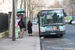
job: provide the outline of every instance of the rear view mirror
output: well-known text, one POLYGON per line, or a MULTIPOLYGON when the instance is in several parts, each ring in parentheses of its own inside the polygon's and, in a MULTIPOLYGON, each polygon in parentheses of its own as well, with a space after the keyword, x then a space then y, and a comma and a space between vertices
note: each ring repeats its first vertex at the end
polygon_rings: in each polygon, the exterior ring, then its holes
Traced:
POLYGON ((37 18, 39 18, 39 14, 37 14, 37 18))

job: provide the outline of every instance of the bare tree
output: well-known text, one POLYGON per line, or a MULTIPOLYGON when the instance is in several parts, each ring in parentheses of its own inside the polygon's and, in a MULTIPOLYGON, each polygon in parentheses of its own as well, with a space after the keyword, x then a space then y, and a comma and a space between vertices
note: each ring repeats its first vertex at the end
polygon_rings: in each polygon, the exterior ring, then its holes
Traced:
POLYGON ((37 12, 41 9, 39 7, 43 6, 44 4, 43 5, 43 0, 31 0, 30 3, 30 10, 29 9, 29 5, 27 6, 29 11, 30 11, 30 16, 32 17, 33 20, 33 15, 38 13, 35 12, 37 12))
POLYGON ((62 6, 62 4, 58 1, 57 1, 52 5, 50 4, 46 7, 49 8, 61 8, 62 6))
POLYGON ((66 12, 67 12, 68 16, 72 16, 72 13, 74 13, 75 14, 74 12, 75 12, 74 10, 75 8, 74 4, 75 6, 75 0, 66 0, 68 2, 64 2, 66 1, 64 0, 63 1, 63 7, 66 12), (73 11, 73 12, 72 12, 72 11, 73 11))

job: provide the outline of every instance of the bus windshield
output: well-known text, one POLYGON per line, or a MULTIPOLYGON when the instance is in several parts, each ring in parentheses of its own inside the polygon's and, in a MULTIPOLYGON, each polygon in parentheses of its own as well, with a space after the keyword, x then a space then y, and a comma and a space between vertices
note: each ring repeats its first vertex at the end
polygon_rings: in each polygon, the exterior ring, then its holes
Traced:
POLYGON ((40 23, 42 26, 45 25, 56 25, 60 24, 60 25, 64 24, 64 17, 63 10, 50 10, 48 11, 42 11, 42 13, 40 14, 42 14, 40 18, 40 23))

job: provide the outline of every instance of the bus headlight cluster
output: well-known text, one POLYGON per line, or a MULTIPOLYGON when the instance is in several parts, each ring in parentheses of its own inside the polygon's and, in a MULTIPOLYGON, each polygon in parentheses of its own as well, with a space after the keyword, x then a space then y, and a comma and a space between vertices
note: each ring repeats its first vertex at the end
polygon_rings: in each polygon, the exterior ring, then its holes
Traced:
POLYGON ((43 32, 45 32, 46 31, 44 27, 40 27, 40 31, 43 32))
POLYGON ((60 31, 64 31, 65 30, 65 26, 61 26, 59 27, 60 31))

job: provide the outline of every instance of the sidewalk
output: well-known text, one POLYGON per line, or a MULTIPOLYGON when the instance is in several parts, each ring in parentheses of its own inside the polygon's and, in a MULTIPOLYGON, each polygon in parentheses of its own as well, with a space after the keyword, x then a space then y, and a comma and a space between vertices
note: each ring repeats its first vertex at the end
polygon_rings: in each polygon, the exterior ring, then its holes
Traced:
POLYGON ((17 41, 12 41, 12 39, 8 38, 1 38, 0 41, 0 50, 40 50, 40 42, 38 30, 38 26, 34 25, 33 28, 33 36, 28 36, 27 30, 26 32, 24 32, 23 38, 19 38, 15 40, 17 41))

